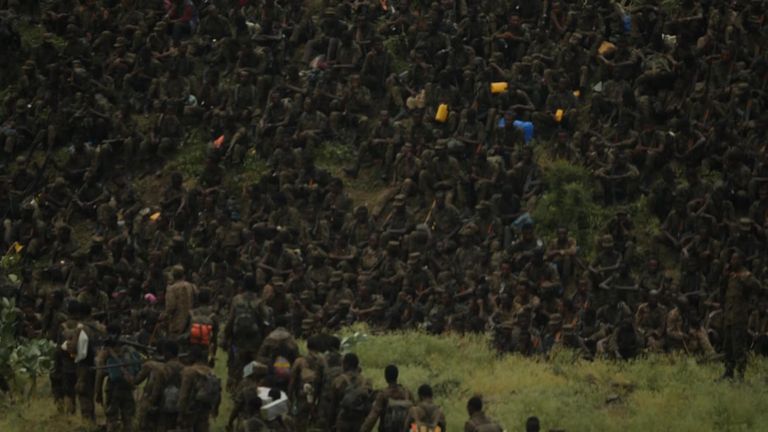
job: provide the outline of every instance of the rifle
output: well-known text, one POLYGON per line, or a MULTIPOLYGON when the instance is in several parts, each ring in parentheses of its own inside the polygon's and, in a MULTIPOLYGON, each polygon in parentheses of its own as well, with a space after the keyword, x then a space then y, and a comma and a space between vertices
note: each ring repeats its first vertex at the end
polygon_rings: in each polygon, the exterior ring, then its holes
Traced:
POLYGON ((147 345, 140 344, 140 343, 123 338, 119 338, 118 343, 132 347, 143 351, 148 354, 153 355, 157 354, 157 348, 147 345))
POLYGON ((129 362, 117 363, 108 365, 94 366, 90 368, 93 370, 102 370, 109 369, 115 367, 121 367, 139 365, 143 364, 143 361, 135 361, 131 362, 129 362))

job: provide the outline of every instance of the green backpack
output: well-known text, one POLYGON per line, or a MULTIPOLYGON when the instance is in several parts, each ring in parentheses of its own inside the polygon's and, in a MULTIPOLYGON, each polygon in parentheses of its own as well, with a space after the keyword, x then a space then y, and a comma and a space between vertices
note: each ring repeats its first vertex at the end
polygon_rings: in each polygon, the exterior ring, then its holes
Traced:
POLYGON ((212 409, 219 404, 221 397, 221 380, 211 371, 201 375, 198 381, 194 399, 196 403, 208 409, 212 409))
POLYGON ((361 377, 357 377, 353 379, 345 378, 347 382, 347 387, 340 403, 340 414, 342 419, 350 421, 357 421, 366 417, 370 411, 372 406, 372 397, 370 388, 366 385, 361 377))
POLYGON ((261 328, 259 321, 258 300, 250 300, 245 298, 235 304, 233 313, 234 317, 233 324, 233 335, 237 337, 248 337, 259 336, 261 328))

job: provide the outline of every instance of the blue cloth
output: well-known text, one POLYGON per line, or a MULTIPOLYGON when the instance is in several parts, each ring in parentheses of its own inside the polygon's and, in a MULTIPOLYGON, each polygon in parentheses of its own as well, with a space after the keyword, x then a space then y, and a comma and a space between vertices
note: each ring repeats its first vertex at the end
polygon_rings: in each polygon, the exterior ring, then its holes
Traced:
POLYGON ((632 31, 632 19, 631 15, 627 14, 626 13, 623 17, 624 32, 629 33, 632 31))
POLYGON ((534 136, 534 125, 532 122, 516 120, 512 123, 515 127, 523 131, 525 143, 528 145, 534 136))
MULTIPOLYGON (((534 134, 534 126, 532 122, 516 120, 513 122, 513 126, 523 131, 525 143, 528 145, 533 138, 534 134)), ((500 130, 506 126, 506 122, 504 117, 501 117, 498 121, 497 125, 500 130)))

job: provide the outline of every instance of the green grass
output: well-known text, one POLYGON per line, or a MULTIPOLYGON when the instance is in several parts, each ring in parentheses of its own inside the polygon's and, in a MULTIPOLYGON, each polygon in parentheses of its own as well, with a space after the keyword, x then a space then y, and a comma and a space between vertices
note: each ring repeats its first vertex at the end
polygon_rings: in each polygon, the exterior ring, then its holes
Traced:
MULTIPOLYGON (((719 383, 715 381, 722 371, 722 365, 715 363, 700 363, 692 358, 677 356, 656 356, 624 363, 582 361, 568 352, 559 353, 547 361, 513 356, 498 358, 488 347, 485 336, 452 336, 436 337, 414 332, 370 336, 352 348, 360 356, 364 374, 379 388, 384 385, 383 370, 389 362, 400 366, 400 381, 414 392, 423 383, 430 383, 435 390, 437 402, 446 410, 450 430, 458 430, 466 419, 465 402, 475 393, 484 396, 488 413, 503 424, 507 430, 522 430, 526 418, 531 415, 539 416, 544 430, 559 428, 569 431, 749 431, 764 430, 768 422, 768 360, 751 359, 745 383, 719 383), (609 398, 619 401, 606 403, 609 398)), ((79 420, 57 415, 46 389, 41 389, 28 405, 0 406, 0 430, 7 432, 83 430, 79 420)), ((213 423, 212 431, 222 431, 232 404, 225 397, 219 418, 213 423)), ((215 370, 225 380, 225 358, 221 354, 215 370)))

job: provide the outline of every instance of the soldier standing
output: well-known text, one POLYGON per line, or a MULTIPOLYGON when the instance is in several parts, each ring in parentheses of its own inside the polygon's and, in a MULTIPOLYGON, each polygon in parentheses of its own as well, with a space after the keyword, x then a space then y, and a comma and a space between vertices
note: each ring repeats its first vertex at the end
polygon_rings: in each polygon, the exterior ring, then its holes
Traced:
POLYGON ((137 375, 141 368, 141 362, 138 354, 131 347, 119 345, 118 340, 120 333, 120 327, 116 325, 110 325, 108 329, 109 336, 105 342, 105 348, 99 355, 96 363, 97 367, 96 380, 96 402, 104 405, 107 418, 107 431, 131 431, 133 419, 136 410, 133 394, 134 387, 132 378, 137 375), (103 399, 106 394, 106 401, 103 399))
POLYGON ((751 295, 759 288, 759 282, 744 265, 744 259, 741 252, 735 251, 731 256, 729 272, 723 294, 723 308, 725 371, 723 378, 728 379, 733 379, 735 370, 739 378, 743 379, 746 367, 748 343, 748 321, 751 295))
POLYGON ((191 365, 184 368, 181 373, 181 387, 179 393, 179 407, 178 424, 183 428, 192 432, 207 432, 211 429, 209 422, 211 417, 217 417, 221 398, 221 383, 207 363, 207 353, 200 345, 193 345, 190 349, 189 354, 191 365))
POLYGON ((255 359, 261 345, 262 339, 268 330, 267 323, 269 312, 257 294, 256 279, 251 275, 244 277, 243 292, 235 296, 232 300, 228 320, 224 328, 222 347, 228 351, 229 355, 228 364, 229 368, 227 388, 233 391, 240 380, 243 368, 246 364, 255 359))

